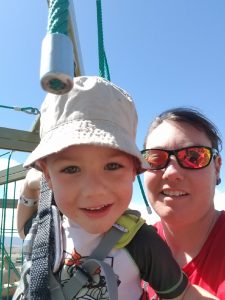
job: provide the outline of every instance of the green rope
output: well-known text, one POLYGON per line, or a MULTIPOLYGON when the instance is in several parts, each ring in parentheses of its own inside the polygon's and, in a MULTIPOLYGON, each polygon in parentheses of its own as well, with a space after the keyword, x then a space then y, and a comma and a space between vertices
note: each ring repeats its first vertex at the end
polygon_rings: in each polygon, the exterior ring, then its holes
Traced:
MULTIPOLYGON (((5 256, 8 263, 8 279, 7 277, 8 282, 8 286, 6 288, 7 298, 7 300, 10 295, 10 284, 9 286, 11 274, 13 271, 14 273, 17 277, 18 281, 20 278, 20 274, 16 268, 11 258, 12 256, 13 238, 14 230, 13 230, 14 223, 14 219, 15 209, 13 209, 13 211, 11 223, 11 228, 12 230, 8 233, 10 233, 10 243, 9 248, 10 246, 10 252, 8 253, 3 243, 4 250, 3 261, 5 256)), ((13 207, 15 207, 15 199, 16 185, 16 181, 14 184, 14 195, 13 200, 14 198, 14 203, 13 207)), ((4 233, 5 234, 7 230, 7 227, 4 233)), ((6 208, 5 209, 6 211, 6 208)))
POLYGON ((0 158, 11 153, 11 151, 9 151, 0 155, 0 158))
POLYGON ((102 18, 102 13, 101 0, 96 0, 97 11, 98 37, 98 45, 99 63, 99 76, 105 78, 110 81, 110 76, 108 64, 106 55, 104 47, 103 31, 102 18))
MULTIPOLYGON (((4 258, 4 254, 5 234, 6 230, 5 226, 6 222, 6 212, 7 202, 8 188, 8 184, 6 184, 5 186, 4 184, 4 190, 2 207, 2 211, 1 226, 0 239, 1 243, 0 248, 1 246, 1 263, 0 280, 0 296, 2 293, 3 276, 4 258)), ((8 160, 6 176, 6 182, 8 183, 9 181, 9 172, 10 162, 13 151, 11 151, 9 155, 8 160)))
MULTIPOLYGON (((9 266, 9 270, 10 270, 14 270, 13 271, 16 275, 18 278, 19 280, 21 276, 20 275, 19 271, 17 270, 15 265, 11 259, 12 253, 12 245, 10 245, 10 255, 5 248, 5 247, 3 244, 4 250, 4 255, 6 258, 8 262, 9 266)), ((10 275, 10 271, 9 272, 8 277, 9 275, 8 281, 9 283, 10 275)))
POLYGON ((68 35, 69 14, 69 0, 50 0, 49 2, 49 6, 48 25, 48 32, 51 33, 59 33, 63 34, 68 35))
MULTIPOLYGON (((98 44, 99 64, 99 76, 100 76, 109 80, 110 82, 110 75, 109 68, 105 51, 104 47, 103 30, 102 17, 102 13, 101 0, 96 0, 97 14, 98 35, 98 44)), ((148 213, 151 214, 151 209, 147 199, 142 185, 141 180, 139 175, 137 175, 137 177, 139 185, 142 195, 144 201, 147 209, 148 213)))
MULTIPOLYGON (((5 258, 6 258, 8 265, 8 275, 7 273, 8 284, 4 287, 4 291, 6 294, 6 299, 10 299, 10 290, 11 286, 10 284, 11 272, 14 272, 18 279, 19 281, 20 275, 20 274, 12 260, 13 235, 15 231, 14 230, 14 216, 15 212, 14 208, 13 211, 11 223, 11 230, 6 227, 7 214, 7 210, 8 188, 9 178, 10 162, 12 157, 13 151, 11 151, 0 155, 0 157, 1 157, 5 155, 8 155, 8 160, 6 172, 6 185, 5 183, 3 187, 2 208, 1 222, 0 235, 0 246, 1 254, 0 259, 1 259, 0 282, 0 295, 2 295, 3 287, 3 275, 5 262, 5 258), (10 234, 10 243, 9 247, 10 251, 9 252, 6 250, 5 243, 5 238, 6 234, 10 234)), ((14 183, 14 197, 13 195, 14 202, 13 206, 15 209, 16 193, 16 183, 14 183)))
MULTIPOLYGON (((9 258, 10 260, 10 261, 8 260, 9 265, 10 269, 8 269, 11 270, 12 269, 17 276, 19 280, 20 276, 20 275, 11 259, 12 255, 13 240, 14 232, 14 222, 15 210, 14 208, 12 212, 11 229, 12 229, 10 233, 10 250, 9 257, 7 259, 9 258)), ((16 201, 16 186, 17 182, 15 180, 14 184, 13 199, 13 207, 15 207, 16 201)), ((9 272, 8 277, 9 275, 8 281, 8 283, 10 279, 10 270, 9 272)))
POLYGON ((142 196, 144 200, 148 213, 151 214, 152 212, 148 201, 145 194, 141 180, 140 175, 137 175, 138 182, 141 190, 142 196))
POLYGON ((0 105, 0 108, 3 108, 12 109, 16 111, 19 111, 29 114, 37 115, 41 113, 40 112, 37 108, 29 107, 25 107, 21 108, 21 107, 12 106, 0 105))
MULTIPOLYGON (((53 34, 63 34, 67 36, 69 35, 69 0, 50 0, 49 3, 48 27, 47 29, 48 33, 53 34)), ((57 91, 61 91, 65 89, 65 84, 60 80, 56 78, 54 78, 48 82, 49 86, 52 90, 57 91)))
POLYGON ((51 88, 52 89, 56 91, 60 91, 64 89, 65 87, 65 85, 61 80, 54 78, 49 81, 49 85, 51 88))

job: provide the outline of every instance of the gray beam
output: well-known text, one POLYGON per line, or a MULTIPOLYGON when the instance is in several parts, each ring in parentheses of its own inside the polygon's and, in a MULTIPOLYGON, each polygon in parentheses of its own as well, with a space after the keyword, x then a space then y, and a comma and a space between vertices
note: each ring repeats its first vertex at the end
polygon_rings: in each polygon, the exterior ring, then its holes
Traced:
POLYGON ((5 199, 1 199, 0 197, 0 208, 5 208, 6 205, 6 208, 11 208, 9 209, 16 208, 17 206, 18 200, 16 199, 7 199, 6 201, 7 201, 5 205, 5 203, 5 199))
POLYGON ((4 185, 7 181, 8 183, 13 182, 24 179, 26 174, 27 170, 23 168, 23 164, 15 166, 14 167, 10 167, 8 171, 8 179, 7 176, 7 169, 3 170, 0 171, 0 185, 4 185))
POLYGON ((4 128, 5 127, 0 127, 0 148, 3 149, 13 150, 27 152, 32 152, 34 148, 38 145, 40 139, 38 133, 33 131, 33 132, 14 129, 4 128))

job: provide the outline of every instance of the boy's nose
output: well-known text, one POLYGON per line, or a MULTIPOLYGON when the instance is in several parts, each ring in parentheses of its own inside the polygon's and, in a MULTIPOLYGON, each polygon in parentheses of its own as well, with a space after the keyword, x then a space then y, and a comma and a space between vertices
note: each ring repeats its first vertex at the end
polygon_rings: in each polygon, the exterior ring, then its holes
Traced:
POLYGON ((100 176, 96 174, 92 174, 94 175, 89 175, 85 177, 84 184, 83 193, 86 197, 87 196, 99 194, 103 194, 105 189, 104 187, 104 183, 101 177, 102 176, 100 176))

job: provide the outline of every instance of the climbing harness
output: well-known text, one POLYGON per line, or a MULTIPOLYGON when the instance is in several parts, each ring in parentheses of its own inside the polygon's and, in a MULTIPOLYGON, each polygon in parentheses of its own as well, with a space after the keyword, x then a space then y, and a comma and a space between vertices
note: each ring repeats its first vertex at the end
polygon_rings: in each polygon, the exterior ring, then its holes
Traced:
POLYGON ((116 277, 110 265, 104 262, 104 260, 112 248, 123 248, 129 243, 140 228, 145 222, 140 216, 139 212, 131 210, 127 210, 104 236, 97 247, 80 267, 77 267, 73 275, 63 286, 59 283, 54 274, 58 271, 62 262, 63 256, 62 230, 60 213, 54 203, 54 199, 51 191, 48 187, 46 182, 43 178, 41 185, 41 195, 38 213, 37 217, 33 223, 30 231, 24 242, 24 252, 26 260, 18 289, 14 295, 13 300, 23 300, 27 299, 38 300, 51 299, 58 300, 71 300, 84 286, 92 281, 91 275, 99 267, 104 271, 109 299, 110 300, 118 300, 118 290, 116 277))

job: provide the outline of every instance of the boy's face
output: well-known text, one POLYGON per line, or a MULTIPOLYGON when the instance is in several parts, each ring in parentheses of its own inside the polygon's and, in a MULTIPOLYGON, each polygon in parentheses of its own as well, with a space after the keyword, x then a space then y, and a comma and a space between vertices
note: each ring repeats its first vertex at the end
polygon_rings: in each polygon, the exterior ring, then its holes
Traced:
POLYGON ((127 208, 131 200, 133 183, 136 173, 134 159, 126 153, 113 149, 99 146, 82 145, 78 146, 72 146, 59 153, 51 155, 44 160, 40 162, 49 186, 54 191, 55 200, 60 211, 70 219, 78 224, 90 233, 103 233, 109 230, 113 224, 127 208))

